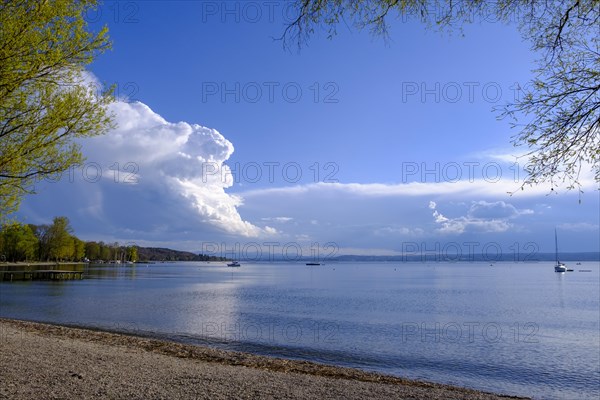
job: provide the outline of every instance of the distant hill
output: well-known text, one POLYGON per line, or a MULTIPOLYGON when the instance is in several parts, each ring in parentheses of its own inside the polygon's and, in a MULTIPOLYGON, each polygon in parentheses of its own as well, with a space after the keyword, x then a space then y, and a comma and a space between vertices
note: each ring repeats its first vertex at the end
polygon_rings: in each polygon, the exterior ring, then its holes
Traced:
POLYGON ((165 248, 143 247, 137 247, 138 261, 227 261, 227 259, 223 257, 210 256, 202 254, 196 254, 191 252, 181 251, 165 248))
MULTIPOLYGON (((343 255, 332 257, 324 257, 317 260, 310 257, 301 257, 295 261, 341 262, 345 261, 366 262, 388 261, 395 262, 432 262, 465 261, 496 262, 496 261, 515 262, 539 261, 550 262, 555 260, 555 253, 535 253, 531 254, 525 253, 516 254, 512 253, 496 255, 485 257, 480 253, 462 255, 458 257, 454 254, 427 253, 419 254, 414 254, 387 256, 369 255, 343 255)), ((230 261, 230 259, 223 257, 211 256, 184 251, 180 251, 166 248, 138 247, 138 261, 230 261)), ((559 259, 566 262, 573 261, 600 261, 600 252, 577 252, 567 253, 559 253, 559 259)), ((288 259, 274 257, 269 259, 252 258, 252 261, 292 261, 288 259)))
MULTIPOLYGON (((485 262, 504 261, 555 261, 555 253, 535 253, 531 254, 523 253, 517 254, 511 253, 485 257, 481 254, 465 254, 457 258, 456 254, 424 253, 422 254, 413 254, 393 256, 372 256, 350 255, 343 255, 331 258, 329 261, 383 261, 409 262, 417 262, 426 261, 430 262, 459 261, 481 261, 485 262)), ((600 261, 600 253, 596 252, 582 252, 562 253, 559 253, 559 260, 564 261, 600 261)))

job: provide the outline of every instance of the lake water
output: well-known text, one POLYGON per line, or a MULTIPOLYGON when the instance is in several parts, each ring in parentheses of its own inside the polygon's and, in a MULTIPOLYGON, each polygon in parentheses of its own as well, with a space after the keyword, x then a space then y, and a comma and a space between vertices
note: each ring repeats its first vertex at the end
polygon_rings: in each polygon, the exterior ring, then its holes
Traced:
POLYGON ((354 263, 348 262, 309 267, 292 263, 243 263, 242 268, 228 268, 220 263, 182 263, 121 266, 89 267, 83 281, 0 283, 0 316, 4 317, 94 327, 275 356, 302 359, 509 394, 561 399, 597 399, 600 394, 600 268, 599 262, 566 263, 576 271, 562 274, 554 272, 552 262, 522 263, 418 263, 354 263))

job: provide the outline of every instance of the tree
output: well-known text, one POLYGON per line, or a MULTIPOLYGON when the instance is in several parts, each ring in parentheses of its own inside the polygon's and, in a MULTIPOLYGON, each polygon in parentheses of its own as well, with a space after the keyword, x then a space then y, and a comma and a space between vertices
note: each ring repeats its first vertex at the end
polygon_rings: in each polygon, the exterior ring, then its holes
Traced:
POLYGON ((348 20, 358 29, 369 28, 375 35, 389 35, 387 20, 391 15, 416 16, 427 24, 443 30, 456 28, 476 18, 509 22, 517 18, 522 36, 530 42, 533 50, 539 55, 534 79, 520 98, 500 109, 499 117, 512 118, 512 126, 521 129, 512 139, 513 145, 527 147, 525 157, 529 157, 528 176, 521 187, 549 181, 553 188, 565 181, 568 189, 581 188, 579 180, 582 167, 591 166, 596 182, 600 182, 600 33, 600 2, 596 0, 572 0, 543 2, 532 0, 500 0, 493 2, 481 0, 463 1, 413 0, 295 0, 297 18, 287 26, 281 38, 285 47, 291 41, 301 45, 313 34, 317 26, 327 26, 329 38, 335 36, 337 25, 348 20))
POLYGON ((73 245, 73 249, 72 260, 75 261, 79 261, 83 260, 86 255, 86 251, 85 253, 86 248, 85 244, 86 243, 74 236, 72 236, 73 245))
POLYGON ((45 225, 37 225, 32 228, 34 234, 38 240, 38 260, 46 261, 50 259, 50 225, 43 224, 45 225))
POLYGON ((16 223, 3 225, 0 235, 2 237, 0 251, 6 258, 6 259, 14 262, 19 261, 26 261, 34 259, 37 251, 38 241, 30 227, 27 225, 23 225, 16 223))
POLYGON ((57 176, 71 166, 83 162, 80 147, 73 142, 74 138, 88 137, 105 133, 112 125, 112 117, 105 106, 112 100, 111 89, 100 95, 91 85, 86 84, 84 67, 110 46, 106 27, 95 33, 89 30, 83 17, 88 10, 96 7, 97 0, 50 0, 40 1, 14 0, 0 2, 0 218, 18 209, 22 195, 33 192, 36 180, 48 176, 57 176))
POLYGON ((28 261, 36 258, 37 249, 38 245, 38 241, 30 227, 27 225, 22 225, 20 229, 20 236, 18 244, 17 249, 21 256, 24 261, 28 261))
POLYGON ((53 224, 49 227, 48 234, 48 257, 56 261, 68 259, 71 259, 74 252, 74 246, 72 234, 73 231, 67 217, 54 217, 53 224))
POLYGON ((94 242, 86 242, 85 245, 85 253, 87 257, 91 260, 96 260, 100 259, 100 247, 98 243, 94 242))
POLYGON ((111 260, 111 249, 108 245, 101 242, 100 243, 100 259, 106 261, 107 261, 111 260))
POLYGON ((113 261, 121 260, 122 259, 121 254, 121 249, 118 242, 113 242, 115 243, 109 244, 111 251, 111 253, 110 260, 113 261))
POLYGON ((127 260, 132 262, 136 262, 138 259, 138 255, 137 246, 131 246, 127 247, 127 260))

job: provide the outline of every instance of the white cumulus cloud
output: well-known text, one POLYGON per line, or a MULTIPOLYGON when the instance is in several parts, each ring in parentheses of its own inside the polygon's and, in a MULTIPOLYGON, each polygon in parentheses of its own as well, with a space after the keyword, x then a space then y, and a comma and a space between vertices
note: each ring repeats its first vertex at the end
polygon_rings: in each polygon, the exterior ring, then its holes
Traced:
MULTIPOLYGON (((117 127, 106 135, 82 141, 83 151, 87 158, 103 165, 111 164, 113 169, 123 169, 118 173, 121 177, 128 176, 129 181, 124 183, 134 183, 143 190, 157 194, 162 199, 153 199, 175 209, 181 207, 192 212, 188 217, 190 223, 207 223, 227 233, 249 237, 256 237, 266 233, 273 233, 274 229, 267 227, 261 228, 243 220, 236 208, 242 204, 242 199, 238 196, 228 194, 225 190, 233 185, 231 173, 224 163, 234 151, 233 144, 216 130, 199 125, 182 122, 173 123, 168 121, 141 102, 116 102, 110 105, 110 110, 115 117, 117 127)), ((143 212, 145 205, 139 204, 138 211, 143 212)), ((112 179, 115 174, 111 173, 108 177, 112 179)), ((177 217, 177 212, 173 212, 173 218, 177 217)))
POLYGON ((116 127, 104 135, 78 140, 86 159, 83 165, 75 167, 64 173, 58 182, 42 181, 35 186, 39 195, 26 197, 21 213, 30 223, 48 223, 54 215, 68 216, 77 234, 88 240, 126 241, 131 240, 142 243, 188 243, 187 249, 198 250, 201 241, 222 238, 255 238, 276 235, 279 231, 269 226, 258 226, 243 219, 238 210, 243 203, 242 197, 226 192, 234 184, 231 172, 225 163, 234 151, 234 145, 216 130, 187 122, 170 122, 143 103, 116 101, 109 106, 109 111, 114 115, 116 127))
POLYGON ((492 202, 480 201, 475 201, 471 203, 466 215, 452 218, 447 217, 437 210, 437 204, 431 200, 428 207, 433 210, 432 215, 436 224, 441 225, 438 229, 439 233, 458 234, 468 232, 506 232, 515 225, 509 221, 521 215, 533 214, 533 211, 528 209, 520 210, 510 204, 503 201, 492 202))
POLYGON ((519 215, 530 214, 534 212, 529 209, 519 210, 511 204, 501 201, 492 202, 482 201, 472 202, 468 212, 468 216, 474 218, 500 219, 505 218, 512 218, 519 215))

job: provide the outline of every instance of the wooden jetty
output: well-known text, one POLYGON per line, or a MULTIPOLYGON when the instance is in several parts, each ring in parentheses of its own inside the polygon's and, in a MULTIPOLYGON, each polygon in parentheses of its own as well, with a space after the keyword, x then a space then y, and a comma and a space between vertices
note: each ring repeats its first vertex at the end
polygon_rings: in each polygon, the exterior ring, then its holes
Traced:
POLYGON ((83 279, 83 271, 54 270, 23 270, 21 271, 2 271, 2 280, 5 281, 28 280, 48 280, 52 281, 67 280, 83 279))

